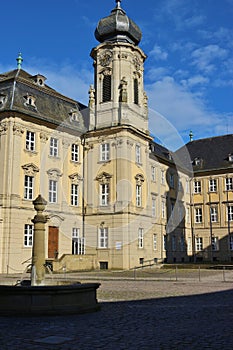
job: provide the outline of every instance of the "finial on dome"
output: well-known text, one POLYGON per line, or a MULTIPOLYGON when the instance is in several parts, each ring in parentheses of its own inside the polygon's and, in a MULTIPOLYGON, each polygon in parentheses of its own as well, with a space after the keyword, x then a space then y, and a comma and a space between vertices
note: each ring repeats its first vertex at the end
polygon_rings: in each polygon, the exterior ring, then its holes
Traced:
POLYGON ((116 0, 116 8, 121 8, 121 0, 116 0))
POLYGON ((22 64, 23 60, 21 52, 18 54, 17 60, 16 58, 17 64, 17 68, 20 69, 21 69, 22 64))

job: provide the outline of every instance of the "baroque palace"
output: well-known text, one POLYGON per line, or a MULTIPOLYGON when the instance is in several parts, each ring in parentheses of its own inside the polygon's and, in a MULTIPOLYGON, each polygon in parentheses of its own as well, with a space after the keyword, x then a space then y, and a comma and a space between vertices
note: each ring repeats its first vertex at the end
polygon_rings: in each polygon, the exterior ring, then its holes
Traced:
POLYGON ((95 36, 99 43, 90 53, 94 63, 94 84, 89 91, 89 105, 85 106, 78 102, 61 94, 45 84, 46 78, 40 74, 32 76, 21 68, 22 56, 17 57, 18 65, 16 70, 0 74, 0 272, 5 273, 23 272, 30 263, 33 240, 33 225, 31 221, 35 214, 32 202, 40 193, 47 202, 46 246, 47 258, 55 271, 87 269, 128 269, 148 263, 211 262, 233 262, 233 134, 194 141, 190 138, 190 142, 176 152, 172 152, 154 141, 148 129, 148 111, 147 96, 144 90, 143 67, 146 56, 140 48, 141 32, 138 26, 129 18, 121 7, 121 1, 116 1, 116 6, 108 16, 100 20, 95 31, 95 36))

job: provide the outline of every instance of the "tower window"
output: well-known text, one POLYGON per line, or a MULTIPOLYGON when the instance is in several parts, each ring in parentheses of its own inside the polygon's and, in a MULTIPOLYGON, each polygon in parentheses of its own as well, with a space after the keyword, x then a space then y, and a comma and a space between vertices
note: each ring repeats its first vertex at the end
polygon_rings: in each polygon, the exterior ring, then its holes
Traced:
POLYGON ((137 104, 139 103, 139 97, 138 99, 139 94, 138 89, 138 81, 135 77, 134 82, 134 103, 137 104))
POLYGON ((105 102, 111 101, 111 75, 104 75, 103 82, 103 92, 102 101, 105 102))

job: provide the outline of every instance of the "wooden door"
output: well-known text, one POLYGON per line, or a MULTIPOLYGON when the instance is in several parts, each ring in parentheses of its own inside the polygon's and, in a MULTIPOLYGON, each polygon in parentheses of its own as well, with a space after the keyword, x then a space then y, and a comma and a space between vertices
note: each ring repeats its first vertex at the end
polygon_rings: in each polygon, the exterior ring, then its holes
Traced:
POLYGON ((57 258, 58 254, 58 241, 59 229, 56 227, 49 226, 48 239, 48 258, 53 258, 51 259, 57 258))

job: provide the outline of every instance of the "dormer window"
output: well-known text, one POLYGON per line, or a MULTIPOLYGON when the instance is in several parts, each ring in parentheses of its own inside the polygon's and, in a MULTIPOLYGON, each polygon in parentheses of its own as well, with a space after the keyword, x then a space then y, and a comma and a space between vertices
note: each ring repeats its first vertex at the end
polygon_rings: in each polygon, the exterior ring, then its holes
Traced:
POLYGON ((46 77, 42 76, 44 75, 36 74, 38 75, 33 76, 33 79, 36 85, 37 84, 39 86, 44 86, 45 84, 46 77))
POLYGON ((193 165, 198 166, 202 165, 201 164, 201 158, 195 158, 193 162, 193 165))
POLYGON ((233 153, 232 153, 228 155, 228 160, 229 162, 233 162, 233 153))
POLYGON ((35 108, 36 107, 35 103, 36 99, 34 96, 27 94, 29 95, 24 96, 24 97, 26 100, 25 104, 28 106, 31 106, 35 108))
POLYGON ((0 94, 0 108, 5 104, 6 100, 6 95, 2 94, 0 94))
POLYGON ((80 122, 80 117, 78 112, 77 111, 75 112, 71 111, 73 112, 69 113, 70 117, 70 121, 73 122, 80 122))

